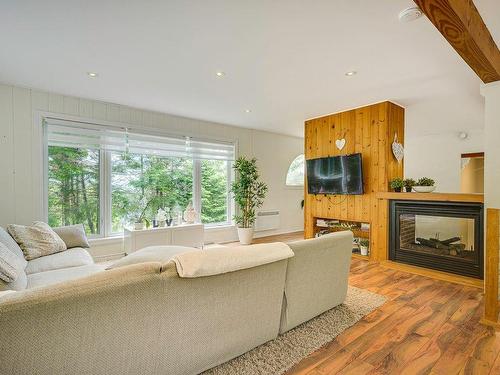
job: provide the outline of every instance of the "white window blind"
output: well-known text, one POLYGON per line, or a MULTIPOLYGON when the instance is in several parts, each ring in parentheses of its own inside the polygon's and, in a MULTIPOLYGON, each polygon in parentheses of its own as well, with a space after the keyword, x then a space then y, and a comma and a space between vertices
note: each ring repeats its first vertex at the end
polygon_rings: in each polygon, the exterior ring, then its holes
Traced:
POLYGON ((127 152, 138 154, 147 154, 168 157, 182 157, 195 159, 222 160, 233 161, 235 157, 235 148, 233 143, 204 141, 188 137, 177 137, 148 134, 125 128, 110 126, 104 126, 86 123, 49 118, 45 118, 44 125, 45 125, 48 144, 53 146, 94 149, 101 149, 106 151, 127 152))

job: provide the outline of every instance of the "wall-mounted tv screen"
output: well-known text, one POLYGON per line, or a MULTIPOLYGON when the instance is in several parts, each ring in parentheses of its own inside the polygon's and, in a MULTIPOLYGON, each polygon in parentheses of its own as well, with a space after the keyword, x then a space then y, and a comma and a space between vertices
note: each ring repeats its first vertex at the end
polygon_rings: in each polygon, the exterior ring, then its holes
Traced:
POLYGON ((356 195, 363 194, 363 182, 362 157, 360 153, 355 154, 307 160, 306 164, 307 170, 308 193, 312 194, 341 194, 356 195))

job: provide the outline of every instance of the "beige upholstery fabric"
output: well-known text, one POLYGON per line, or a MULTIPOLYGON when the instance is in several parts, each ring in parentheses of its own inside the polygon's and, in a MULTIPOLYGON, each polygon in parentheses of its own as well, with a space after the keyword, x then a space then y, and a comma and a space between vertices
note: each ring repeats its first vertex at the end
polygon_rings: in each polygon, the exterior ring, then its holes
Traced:
POLYGON ((82 248, 74 248, 61 252, 37 258, 29 261, 25 271, 28 275, 30 274, 49 271, 58 269, 90 265, 94 263, 92 258, 88 251, 82 248))
POLYGON ((57 269, 49 271, 30 274, 26 277, 28 278, 27 287, 28 289, 56 284, 85 277, 105 270, 105 265, 91 264, 82 266, 57 269))
POLYGON ((150 262, 157 262, 166 263, 175 255, 179 253, 193 251, 202 251, 196 248, 183 246, 150 246, 134 252, 116 261, 106 268, 109 269, 107 270, 134 264, 150 262))
POLYGON ((79 247, 80 248, 90 248, 83 224, 77 224, 73 225, 53 228, 53 229, 65 243, 68 249, 79 247))
POLYGON ((0 242, 0 279, 8 283, 13 281, 17 279, 18 275, 18 269, 21 268, 21 272, 24 272, 20 266, 20 262, 16 259, 16 255, 9 250, 4 244, 0 242))
POLYGON ((352 251, 353 233, 348 231, 326 235, 319 238, 293 242, 288 244, 296 256, 289 258, 280 332, 282 333, 336 306, 344 301, 347 293, 349 271, 352 251))
POLYGON ((259 244, 255 245, 212 249, 208 251, 198 251, 186 252, 175 255, 172 260, 176 265, 177 271, 180 277, 187 278, 210 276, 226 273, 254 267, 290 258, 294 255, 290 248, 286 244, 277 242, 269 244, 259 244))
POLYGON ((19 258, 23 266, 24 269, 27 265, 27 261, 24 257, 24 255, 20 247, 7 231, 1 227, 0 228, 0 242, 2 243, 19 258))
MULTIPOLYGON (((9 283, 5 282, 2 280, 0 280, 0 291, 12 290, 17 291, 21 291, 27 288, 28 281, 27 278, 27 274, 23 271, 18 273, 17 277, 14 281, 9 283)), ((0 335, 1 337, 1 332, 0 335)))
POLYGON ((33 222, 35 223, 31 226, 16 225, 12 224, 8 226, 8 230, 11 235, 19 245, 23 252, 26 259, 31 260, 43 256, 66 250, 66 246, 64 242, 46 223, 40 222, 33 222))
POLYGON ((101 272, 87 278, 61 284, 56 288, 39 288, 4 296, 0 301, 0 374, 28 374, 50 375, 67 374, 196 374, 239 355, 277 336, 278 332, 286 265, 285 260, 234 272, 203 278, 183 279, 178 277, 174 264, 143 263, 101 272))

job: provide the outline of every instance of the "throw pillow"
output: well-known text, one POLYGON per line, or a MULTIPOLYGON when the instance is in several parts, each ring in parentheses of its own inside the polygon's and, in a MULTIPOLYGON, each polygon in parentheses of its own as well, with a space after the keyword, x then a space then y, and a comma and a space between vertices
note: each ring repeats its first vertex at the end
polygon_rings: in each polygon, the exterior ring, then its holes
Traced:
POLYGON ((32 226, 14 225, 13 224, 9 225, 7 229, 11 235, 19 245, 23 252, 26 259, 29 260, 63 251, 67 249, 66 245, 56 232, 55 233, 49 225, 43 222, 34 222, 32 226))
POLYGON ((86 248, 90 248, 83 224, 77 224, 75 225, 65 226, 61 227, 53 228, 54 232, 58 234, 60 238, 64 241, 68 249, 77 247, 86 248))
POLYGON ((20 268, 20 262, 15 254, 10 251, 4 244, 0 242, 0 279, 8 283, 12 282, 16 280, 18 276, 18 268, 20 268))

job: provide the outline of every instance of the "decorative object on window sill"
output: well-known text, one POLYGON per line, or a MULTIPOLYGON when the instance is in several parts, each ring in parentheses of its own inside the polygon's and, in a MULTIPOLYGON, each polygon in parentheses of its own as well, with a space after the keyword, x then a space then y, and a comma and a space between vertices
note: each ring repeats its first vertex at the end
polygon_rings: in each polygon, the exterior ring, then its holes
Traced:
POLYGON ((400 178, 395 178, 390 181, 390 187, 396 192, 401 192, 404 185, 404 183, 402 179, 400 178))
POLYGON ((413 186, 413 190, 416 192, 423 193, 429 193, 434 191, 436 187, 435 186, 435 182, 432 178, 422 177, 417 181, 415 186, 413 186))
POLYGON ((160 208, 159 208, 157 213, 156 218, 159 227, 165 227, 167 218, 166 215, 166 211, 160 208))
POLYGON ((191 201, 190 200, 184 212, 184 221, 189 224, 192 224, 196 222, 197 216, 196 210, 194 208, 191 201))
POLYGON ((134 229, 137 230, 143 230, 144 228, 144 222, 140 221, 134 223, 134 229))
POLYGON ((394 138, 394 140, 392 144, 392 150, 395 157, 398 162, 400 162, 403 160, 404 156, 404 148, 402 144, 398 142, 397 135, 397 133, 395 133, 394 138))
POLYGON ((345 138, 341 138, 343 139, 337 139, 335 142, 337 148, 341 151, 345 146, 346 142, 345 138))
POLYGON ((173 225, 181 225, 183 221, 182 214, 183 216, 182 211, 179 205, 179 204, 176 203, 173 209, 173 225))

